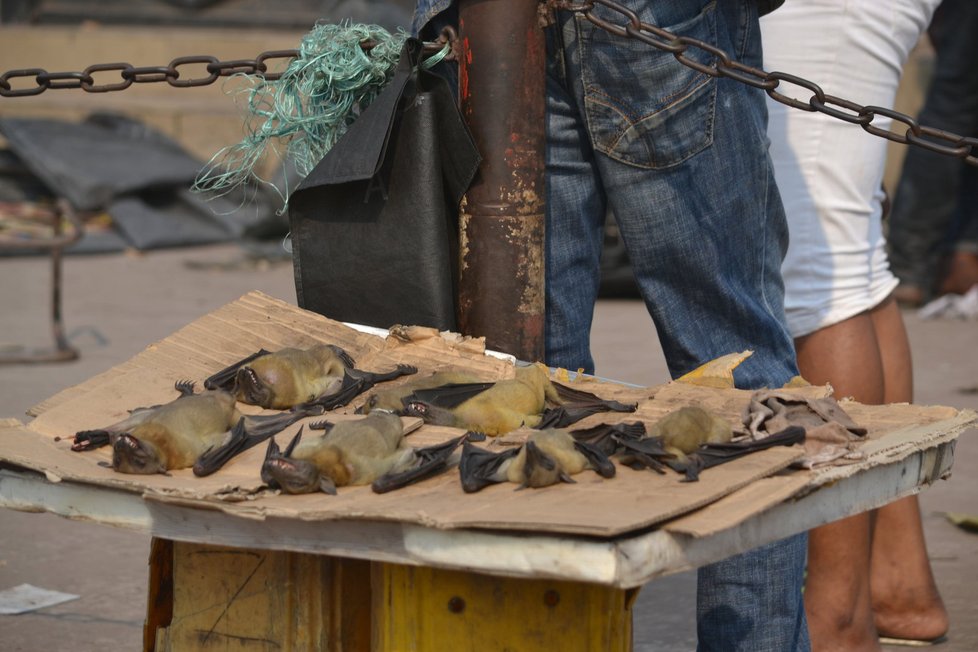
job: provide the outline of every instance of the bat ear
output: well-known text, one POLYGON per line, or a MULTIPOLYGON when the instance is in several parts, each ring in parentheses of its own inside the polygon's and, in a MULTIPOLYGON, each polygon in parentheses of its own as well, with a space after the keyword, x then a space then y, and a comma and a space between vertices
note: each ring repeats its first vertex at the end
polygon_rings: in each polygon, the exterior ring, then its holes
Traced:
POLYGON ((320 476, 319 489, 324 493, 331 495, 337 495, 337 490, 335 484, 332 479, 326 476, 320 476))
POLYGON ((530 469, 534 467, 538 467, 553 471, 557 466, 557 462, 551 457, 540 449, 532 439, 523 444, 526 456, 525 471, 528 475, 530 469))
POLYGON ((281 457, 281 450, 276 441, 274 437, 270 437, 268 445, 266 449, 265 460, 266 461, 276 457, 281 457))
POLYGON ((291 457, 293 451, 298 443, 301 439, 303 432, 304 425, 300 427, 297 433, 289 443, 283 455, 285 457, 291 457))
POLYGON ((572 478, 565 472, 561 472, 559 475, 559 479, 565 483, 574 484, 577 482, 572 478))

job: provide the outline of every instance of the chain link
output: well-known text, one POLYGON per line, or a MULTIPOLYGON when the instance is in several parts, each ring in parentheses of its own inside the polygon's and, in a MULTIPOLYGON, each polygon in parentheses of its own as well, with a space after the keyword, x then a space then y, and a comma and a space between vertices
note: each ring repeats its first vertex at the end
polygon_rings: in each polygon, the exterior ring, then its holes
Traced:
MULTIPOLYGON (((0 97, 21 97, 38 95, 49 89, 80 89, 92 93, 100 93, 125 90, 135 83, 150 83, 167 82, 170 86, 182 88, 204 86, 214 83, 220 78, 240 74, 259 76, 268 81, 274 81, 282 76, 283 72, 269 72, 269 63, 279 60, 288 61, 300 55, 297 49, 265 51, 252 60, 244 59, 223 61, 213 56, 187 56, 175 58, 166 66, 135 67, 128 63, 111 63, 90 65, 82 72, 49 72, 40 68, 7 71, 0 76, 0 97), (93 74, 105 72, 117 72, 122 81, 97 84, 93 74), (181 66, 189 73, 190 66, 202 66, 207 74, 196 78, 186 78, 180 73, 181 66), (10 82, 20 78, 33 78, 34 86, 20 88, 10 82)), ((424 52, 429 55, 441 51, 447 43, 454 50, 455 32, 446 29, 436 42, 424 43, 424 52)), ((370 40, 360 44, 368 52, 376 44, 370 40)))
POLYGON ((662 28, 642 22, 635 13, 614 0, 593 0, 576 4, 569 0, 552 0, 556 9, 578 12, 596 26, 618 36, 634 39, 671 54, 684 65, 713 77, 726 77, 763 90, 774 100, 791 107, 810 112, 817 112, 860 126, 868 133, 898 143, 920 147, 937 153, 960 158, 970 165, 978 167, 978 138, 967 137, 918 124, 913 117, 895 110, 876 106, 864 106, 852 101, 826 94, 820 86, 809 80, 783 72, 769 72, 734 61, 725 51, 698 39, 673 34, 662 28), (594 14, 596 4, 621 15, 623 21, 616 23, 594 14), (786 93, 786 85, 796 86, 810 93, 808 101, 797 99, 786 93), (691 48, 712 55, 712 63, 707 65, 686 55, 691 48), (892 122, 890 130, 874 123, 877 117, 889 118, 892 122))
MULTIPOLYGON (((613 0, 593 0, 582 2, 570 0, 550 0, 554 8, 581 13, 592 23, 614 35, 635 40, 672 54, 681 63, 711 77, 728 78, 765 91, 773 100, 800 110, 818 112, 843 121, 859 125, 868 133, 895 142, 962 159, 968 164, 978 167, 978 138, 968 137, 921 125, 911 116, 886 107, 864 106, 852 101, 827 94, 815 82, 784 72, 770 72, 738 62, 721 49, 701 40, 686 36, 678 36, 660 27, 642 22, 636 13, 613 0), (622 16, 625 22, 617 23, 598 17, 593 11, 596 4, 622 16), (810 93, 808 101, 798 99, 786 93, 786 85, 798 87, 810 93), (709 64, 687 55, 691 49, 709 54, 709 64), (889 130, 874 123, 879 115, 892 121, 889 130), (906 126, 902 133, 892 130, 897 125, 906 126)), ((238 74, 255 75, 273 82, 283 74, 269 72, 268 61, 290 60, 298 56, 298 50, 276 50, 261 53, 253 60, 246 59, 222 61, 212 56, 185 56, 174 59, 165 67, 135 67, 127 63, 112 63, 91 65, 81 72, 51 72, 38 68, 7 71, 0 76, 0 97, 20 97, 37 95, 49 89, 80 89, 94 94, 127 89, 134 83, 150 83, 165 82, 174 87, 197 87, 212 84, 220 78, 238 74), (180 67, 202 66, 208 75, 194 78, 182 78, 180 67), (96 84, 94 73, 117 72, 122 82, 96 84), (16 89, 10 80, 34 78, 34 86, 16 89)), ((428 55, 442 50, 446 44, 452 47, 449 59, 457 57, 457 35, 451 30, 445 30, 437 41, 423 44, 428 55)), ((360 45, 367 51, 375 44, 367 40, 360 45)))
POLYGON ((50 72, 39 68, 9 71, 0 76, 0 97, 20 97, 37 95, 51 89, 79 88, 89 93, 100 93, 125 90, 135 83, 151 83, 166 82, 171 86, 180 88, 204 86, 215 82, 221 77, 226 77, 240 73, 260 76, 270 81, 280 78, 282 73, 269 73, 267 62, 276 59, 291 59, 298 56, 298 50, 279 50, 261 53, 255 60, 240 60, 222 61, 212 56, 188 56, 175 58, 166 66, 136 67, 128 63, 111 63, 90 65, 83 72, 50 72), (183 78, 180 68, 203 65, 207 75, 195 78, 183 78), (111 83, 96 83, 94 73, 117 72, 122 81, 111 83), (10 82, 15 79, 33 77, 34 86, 16 89, 10 82))

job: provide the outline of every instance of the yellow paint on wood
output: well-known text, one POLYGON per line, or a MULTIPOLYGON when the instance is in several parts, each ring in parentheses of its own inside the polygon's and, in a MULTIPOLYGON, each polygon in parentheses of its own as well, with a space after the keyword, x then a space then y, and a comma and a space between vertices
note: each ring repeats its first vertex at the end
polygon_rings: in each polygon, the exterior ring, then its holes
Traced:
POLYGON ((157 649, 179 651, 234 650, 324 650, 340 652, 368 651, 370 636, 369 562, 340 559, 317 555, 275 551, 230 548, 178 542, 173 545, 173 614, 162 645, 158 637, 157 649))
POLYGON ((422 567, 375 563, 373 575, 374 652, 390 652, 403 650, 426 651, 481 652, 487 650, 514 652, 597 650, 604 652, 631 650, 631 609, 634 596, 626 590, 575 582, 506 578, 422 567))

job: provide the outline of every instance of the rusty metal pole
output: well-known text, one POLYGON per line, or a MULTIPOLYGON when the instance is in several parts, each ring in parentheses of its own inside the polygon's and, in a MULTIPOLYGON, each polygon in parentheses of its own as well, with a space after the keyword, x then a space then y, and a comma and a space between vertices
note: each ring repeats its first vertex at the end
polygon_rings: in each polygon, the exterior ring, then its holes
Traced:
POLYGON ((483 158, 478 174, 461 204, 460 217, 459 325, 463 334, 486 336, 487 346, 531 361, 544 360, 544 228, 545 191, 544 160, 545 134, 545 46, 536 0, 461 0, 459 27, 461 45, 459 90, 461 110, 483 158))

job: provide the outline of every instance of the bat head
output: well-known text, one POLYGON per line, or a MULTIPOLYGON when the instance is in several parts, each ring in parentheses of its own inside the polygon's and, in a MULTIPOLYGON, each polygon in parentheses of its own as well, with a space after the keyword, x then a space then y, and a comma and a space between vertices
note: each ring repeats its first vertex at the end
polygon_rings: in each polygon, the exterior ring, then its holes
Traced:
POLYGON ((426 423, 437 425, 453 426, 457 425, 455 417, 451 410, 435 406, 425 401, 415 400, 405 400, 403 411, 400 413, 405 416, 414 416, 422 419, 426 423))
POLYGON ((429 405, 421 401, 404 402, 404 413, 405 415, 418 417, 423 419, 430 414, 429 405))
POLYGON ((523 473, 523 482, 521 487, 532 487, 536 488, 548 486, 562 482, 573 482, 556 460, 538 447, 531 439, 524 444, 525 458, 523 473))
POLYGON ((327 490, 331 482, 327 482, 327 489, 323 488, 322 478, 319 469, 309 461, 283 457, 274 457, 265 461, 262 468, 262 475, 272 480, 269 484, 273 483, 287 492, 293 494, 313 493, 319 491, 336 494, 334 485, 331 492, 327 490))
POLYGON ((244 366, 238 370, 235 379, 235 394, 237 399, 247 404, 256 405, 266 408, 280 409, 289 405, 278 405, 278 396, 281 392, 276 392, 276 385, 282 382, 280 375, 275 368, 265 369, 255 366, 244 366))
POLYGON ((129 433, 124 433, 118 437, 113 445, 112 468, 118 472, 133 474, 146 474, 167 473, 166 464, 162 461, 157 448, 150 442, 138 439, 129 433))
POLYGON ((291 494, 313 493, 319 491, 332 495, 336 494, 335 483, 328 477, 321 473, 319 468, 310 461, 289 457, 301 438, 302 430, 300 430, 288 446, 285 452, 281 452, 273 437, 270 441, 261 470, 261 479, 271 487, 278 487, 291 494))

